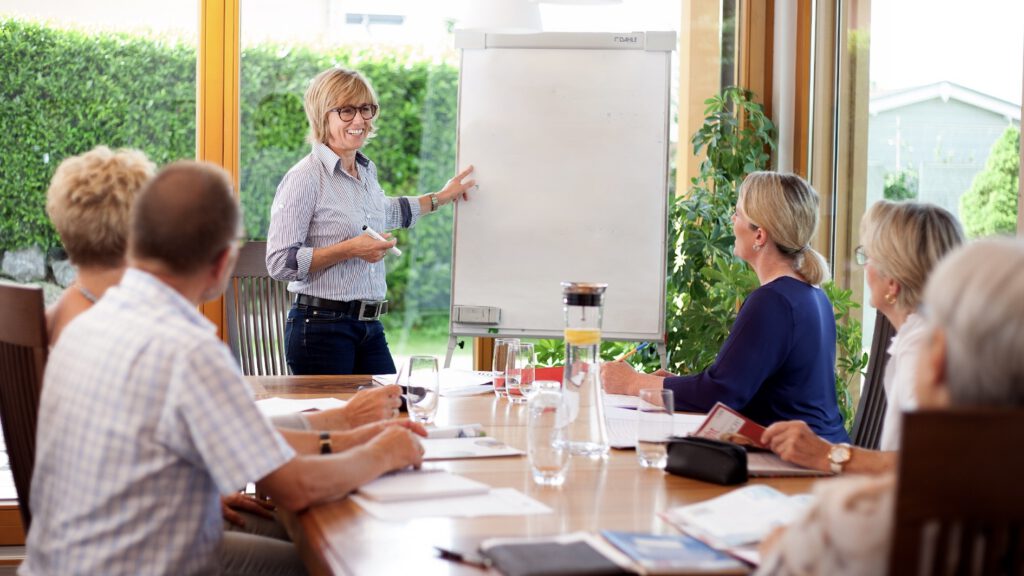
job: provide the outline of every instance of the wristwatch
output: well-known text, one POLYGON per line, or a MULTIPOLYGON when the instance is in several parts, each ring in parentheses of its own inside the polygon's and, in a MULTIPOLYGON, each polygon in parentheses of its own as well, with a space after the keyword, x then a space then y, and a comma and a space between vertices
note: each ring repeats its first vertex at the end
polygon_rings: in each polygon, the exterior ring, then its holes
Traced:
POLYGON ((430 196, 431 210, 431 212, 435 212, 438 208, 438 202, 437 195, 436 193, 432 193, 428 196, 430 196))
POLYGON ((852 455, 852 450, 850 445, 846 443, 834 444, 830 449, 828 456, 831 472, 835 474, 841 474, 845 466, 849 461, 852 455))
POLYGON ((321 431, 319 438, 320 454, 332 454, 332 447, 330 433, 327 431, 321 431))

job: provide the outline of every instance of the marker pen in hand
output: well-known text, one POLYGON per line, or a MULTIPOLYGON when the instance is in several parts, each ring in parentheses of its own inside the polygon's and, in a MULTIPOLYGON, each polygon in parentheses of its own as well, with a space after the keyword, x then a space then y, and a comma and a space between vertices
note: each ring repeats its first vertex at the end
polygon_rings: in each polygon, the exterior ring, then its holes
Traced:
MULTIPOLYGON (((380 241, 389 241, 367 225, 363 225, 362 230, 364 231, 373 238, 380 241)), ((402 252, 401 250, 394 246, 388 249, 388 252, 396 256, 401 256, 402 252)))

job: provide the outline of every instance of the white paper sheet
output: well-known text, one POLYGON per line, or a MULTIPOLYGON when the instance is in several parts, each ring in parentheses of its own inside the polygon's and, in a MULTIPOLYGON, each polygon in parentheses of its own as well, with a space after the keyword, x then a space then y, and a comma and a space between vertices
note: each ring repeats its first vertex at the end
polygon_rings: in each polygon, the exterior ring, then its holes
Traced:
POLYGON ((328 397, 304 399, 289 399, 276 397, 272 397, 256 401, 257 406, 264 415, 268 417, 307 411, 310 410, 324 410, 346 406, 346 401, 328 397))
MULTIPOLYGON (((637 423, 638 419, 637 410, 605 404, 606 422, 610 447, 622 449, 635 448, 636 444, 637 423)), ((697 429, 705 419, 705 415, 699 414, 678 413, 673 415, 673 432, 675 436, 686 436, 697 429)))
POLYGON ((524 452, 495 439, 486 437, 476 438, 457 438, 435 439, 428 438, 421 441, 425 449, 425 453, 423 457, 424 461, 438 460, 517 456, 524 454, 524 452))
POLYGON ((410 469, 382 476, 360 487, 358 493, 367 499, 384 502, 415 501, 489 493, 490 488, 487 484, 441 470, 433 469, 412 470, 410 469))
POLYGON ((673 508, 664 513, 665 519, 685 531, 720 549, 746 545, 759 542, 776 527, 788 524, 809 505, 811 497, 807 494, 788 496, 771 487, 763 485, 751 485, 733 490, 721 496, 696 504, 673 508))
POLYGON ((471 424, 445 426, 436 426, 427 428, 428 434, 427 438, 431 439, 454 438, 473 438, 486 436, 481 423, 473 423, 471 424))
POLYGON ((388 521, 405 521, 418 518, 433 517, 471 517, 527 515, 552 513, 551 509, 545 505, 512 488, 495 488, 488 493, 479 495, 429 499, 404 502, 377 502, 352 494, 352 499, 369 513, 380 519, 388 521))
MULTIPOLYGON (((440 395, 447 397, 459 397, 490 393, 492 389, 491 385, 493 381, 494 373, 487 371, 474 371, 445 368, 439 371, 438 375, 439 381, 440 395)), ((397 380, 397 374, 390 374, 386 375, 376 375, 372 378, 374 382, 383 385, 395 384, 397 380)))

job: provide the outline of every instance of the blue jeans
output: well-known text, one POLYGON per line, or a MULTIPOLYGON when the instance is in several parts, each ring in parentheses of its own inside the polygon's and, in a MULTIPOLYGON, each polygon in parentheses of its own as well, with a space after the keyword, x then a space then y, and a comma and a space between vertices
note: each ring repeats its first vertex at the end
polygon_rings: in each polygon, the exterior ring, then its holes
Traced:
POLYGON ((286 359, 289 368, 294 375, 339 374, 389 374, 397 372, 386 340, 382 323, 378 321, 361 321, 344 316, 340 312, 295 304, 289 312, 285 333, 286 345, 286 359))

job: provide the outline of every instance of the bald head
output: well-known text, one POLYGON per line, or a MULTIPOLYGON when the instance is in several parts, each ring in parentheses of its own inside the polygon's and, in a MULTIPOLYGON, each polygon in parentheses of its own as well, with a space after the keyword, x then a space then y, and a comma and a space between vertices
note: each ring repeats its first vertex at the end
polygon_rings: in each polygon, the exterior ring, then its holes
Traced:
POLYGON ((167 166, 156 175, 140 194, 132 209, 129 255, 134 259, 149 260, 162 264, 172 274, 189 275, 213 263, 236 238, 240 229, 240 216, 238 204, 232 193, 230 177, 224 170, 212 164, 189 161, 180 161, 167 166))

